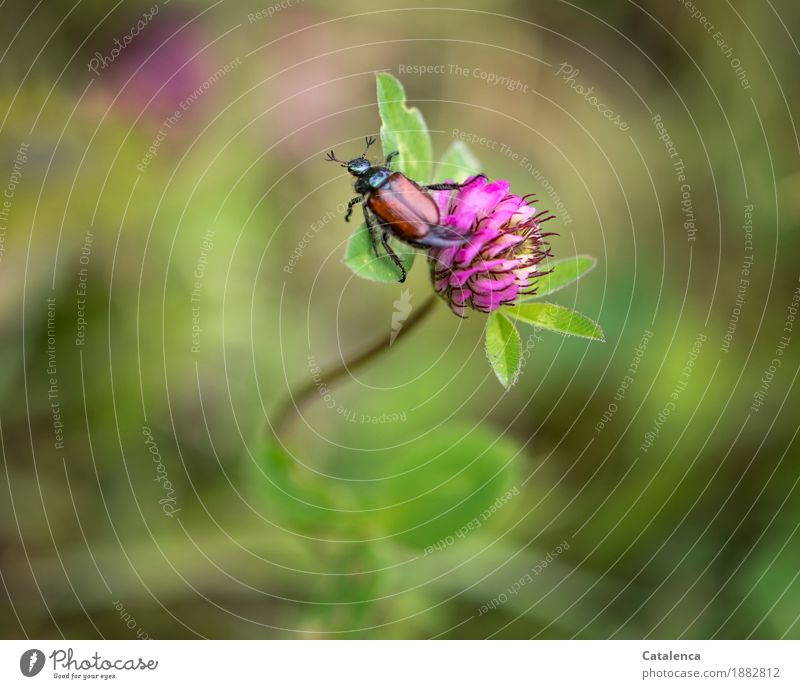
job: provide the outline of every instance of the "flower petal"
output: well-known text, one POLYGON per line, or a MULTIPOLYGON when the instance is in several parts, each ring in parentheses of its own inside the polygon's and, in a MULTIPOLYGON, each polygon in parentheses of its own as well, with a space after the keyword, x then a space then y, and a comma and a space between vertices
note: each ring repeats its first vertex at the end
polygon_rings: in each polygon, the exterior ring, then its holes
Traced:
POLYGON ((492 277, 474 276, 469 282, 470 288, 476 292, 486 293, 490 291, 495 291, 504 289, 513 284, 517 284, 517 276, 515 272, 508 272, 492 277))
POLYGON ((496 230, 489 228, 476 231, 470 238, 469 243, 460 248, 454 259, 460 265, 467 265, 473 262, 477 256, 488 244, 492 244, 496 239, 500 233, 496 230))
POLYGON ((473 294, 472 303, 478 310, 493 311, 497 309, 501 306, 512 302, 516 299, 519 289, 517 285, 512 285, 503 290, 493 291, 486 294, 473 294))
POLYGON ((447 301, 455 314, 462 315, 467 307, 490 313, 505 304, 512 304, 521 293, 529 293, 535 289, 535 278, 542 274, 538 269, 543 258, 550 253, 535 220, 536 209, 526 204, 525 197, 509 194, 509 183, 504 180, 489 181, 484 175, 469 178, 456 192, 432 192, 440 212, 440 224, 462 231, 469 239, 463 246, 430 249, 428 253, 434 290, 447 301))
POLYGON ((483 255, 486 258, 495 258, 498 254, 502 253, 519 244, 525 241, 525 238, 519 235, 514 234, 511 232, 505 232, 494 241, 484 250, 483 255))
MULTIPOLYGON (((458 227, 464 227, 464 222, 469 222, 470 225, 492 213, 500 201, 508 195, 508 182, 501 180, 487 184, 471 183, 460 189, 455 201, 455 210, 453 214, 459 224, 458 227)), ((475 182, 480 182, 481 178, 477 178, 475 182)))

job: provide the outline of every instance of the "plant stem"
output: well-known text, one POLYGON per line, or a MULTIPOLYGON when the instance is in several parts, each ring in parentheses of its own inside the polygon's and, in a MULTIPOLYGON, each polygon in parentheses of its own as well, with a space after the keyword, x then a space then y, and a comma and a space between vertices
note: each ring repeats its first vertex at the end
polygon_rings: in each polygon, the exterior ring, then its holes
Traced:
MULTIPOLYGON (((293 412, 299 413, 302 407, 313 398, 321 382, 330 387, 347 373, 355 370, 374 359, 389 348, 391 341, 391 333, 374 344, 369 348, 348 361, 344 361, 340 364, 325 371, 317 378, 308 382, 295 392, 290 392, 278 409, 273 427, 273 434, 278 438, 282 436, 293 416, 293 412)), ((432 309, 438 298, 432 294, 411 316, 394 338, 394 343, 408 335, 424 318, 432 309)))

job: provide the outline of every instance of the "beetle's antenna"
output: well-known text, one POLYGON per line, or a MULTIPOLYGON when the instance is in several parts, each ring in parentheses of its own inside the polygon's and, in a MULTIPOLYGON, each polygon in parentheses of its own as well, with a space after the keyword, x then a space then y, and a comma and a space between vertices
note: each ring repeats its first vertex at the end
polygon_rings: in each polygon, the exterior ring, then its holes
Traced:
POLYGON ((361 157, 365 157, 368 150, 375 142, 376 138, 372 136, 368 136, 367 138, 366 136, 366 146, 363 153, 361 157))
POLYGON ((325 155, 325 159, 330 162, 336 162, 340 163, 342 167, 346 167, 347 163, 336 158, 334 154, 333 149, 325 155))

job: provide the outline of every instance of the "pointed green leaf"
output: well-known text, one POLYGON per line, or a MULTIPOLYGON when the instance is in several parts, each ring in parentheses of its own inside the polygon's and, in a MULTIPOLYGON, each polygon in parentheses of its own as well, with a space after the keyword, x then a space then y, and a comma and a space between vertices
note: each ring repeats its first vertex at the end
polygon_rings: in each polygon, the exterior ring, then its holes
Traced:
POLYGON ((432 145, 428 129, 418 108, 409 108, 406 104, 406 95, 402 84, 389 73, 380 73, 376 75, 378 105, 382 124, 380 132, 384 155, 399 150, 399 156, 394 162, 394 167, 419 183, 429 183, 432 179, 432 145))
POLYGON ((597 260, 589 255, 578 255, 573 257, 552 261, 542 265, 541 270, 553 269, 551 273, 536 279, 537 290, 535 294, 529 295, 519 301, 524 302, 530 301, 550 294, 576 281, 589 272, 597 265, 597 260))
POLYGON ((509 316, 519 321, 527 323, 559 333, 594 339, 604 342, 605 338, 602 330, 598 324, 584 315, 559 305, 547 303, 526 303, 515 306, 505 307, 501 310, 509 316))
POLYGON ((456 140, 448 149, 437 167, 434 177, 435 181, 440 182, 448 179, 458 182, 463 182, 468 177, 482 172, 480 163, 464 142, 456 140))
POLYGON ((522 357, 521 352, 521 341, 516 326, 508 318, 498 311, 494 311, 490 314, 486 324, 485 339, 485 346, 487 357, 498 379, 505 388, 510 388, 515 382, 520 370, 522 357))
MULTIPOLYGON (((370 237, 366 225, 362 224, 349 239, 344 259, 344 263, 358 276, 369 280, 383 282, 398 282, 400 277, 399 269, 385 252, 379 242, 379 256, 375 255, 370 237)), ((415 255, 414 248, 393 239, 389 239, 390 244, 408 271, 412 268, 415 255)))

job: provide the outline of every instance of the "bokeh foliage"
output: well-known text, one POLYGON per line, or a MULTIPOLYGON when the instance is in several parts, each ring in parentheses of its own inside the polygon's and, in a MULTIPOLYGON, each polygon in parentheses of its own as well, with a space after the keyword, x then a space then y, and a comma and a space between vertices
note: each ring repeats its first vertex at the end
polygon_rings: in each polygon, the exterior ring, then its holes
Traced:
MULTIPOLYGON (((796 2, 707 7, 708 15, 746 69, 751 88, 746 91, 717 44, 678 2, 492 3, 425 8, 357 2, 344 9, 308 0, 251 22, 261 4, 173 1, 97 76, 86 69, 96 51, 106 55, 151 3, 63 2, 4 2, 0 186, 7 188, 21 144, 28 146, 1 243, 0 411, 4 488, 0 506, 0 621, 6 637, 187 637, 793 637, 800 635, 798 578, 797 341, 788 344, 759 412, 750 408, 781 337, 798 278, 798 182, 796 2), (351 229, 342 220, 351 180, 321 156, 361 152, 364 135, 380 133, 374 70, 396 73, 432 133, 432 162, 466 144, 489 176, 508 178, 515 193, 534 193, 556 213, 555 257, 599 256, 598 268, 553 297, 603 324, 605 345, 521 328, 523 365, 517 385, 505 393, 485 363, 483 315, 459 321, 442 305, 420 330, 303 410, 276 448, 263 442, 265 424, 289 388, 389 332, 400 285, 360 280, 341 262, 351 229), (752 205, 755 262, 730 348, 721 350, 742 277, 744 207, 752 205), (685 166, 697 234, 688 241, 680 182, 653 118, 659 114, 685 166), (47 339, 53 336, 65 448, 55 448, 47 339), (168 498, 142 429, 150 428, 180 512, 168 518, 160 501, 168 498), (87 241, 86 340, 76 346, 79 277, 87 241), (623 133, 574 87, 590 88, 630 126, 623 133), (683 380, 674 408, 643 450, 658 418, 683 380), (517 79, 526 89, 510 90, 481 74, 517 79), (172 125, 164 124, 199 87, 202 92, 172 125), (138 623, 131 631, 112 602, 120 600, 138 623), (407 65, 440 65, 443 72, 408 73, 407 65), (570 83, 556 72, 565 63, 580 71, 570 83), (511 596, 508 589, 539 567, 536 577, 511 596), (142 163, 161 130, 165 134, 150 162, 142 163), (682 374, 703 335, 690 376, 682 374), (48 323, 47 298, 55 299, 55 317, 48 323), (508 600, 481 613, 504 592, 508 600)), ((406 283, 414 308, 431 292, 421 259, 406 283)))

